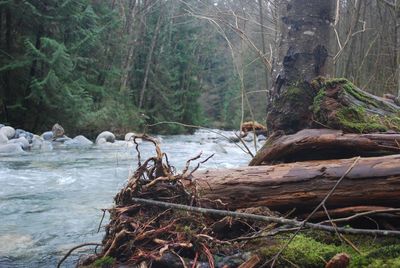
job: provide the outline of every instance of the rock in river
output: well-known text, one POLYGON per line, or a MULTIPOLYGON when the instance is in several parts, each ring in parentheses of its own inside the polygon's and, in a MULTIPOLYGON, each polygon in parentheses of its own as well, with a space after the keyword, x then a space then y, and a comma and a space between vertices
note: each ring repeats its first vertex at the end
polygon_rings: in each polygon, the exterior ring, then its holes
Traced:
POLYGON ((127 141, 133 141, 133 139, 136 134, 132 132, 127 132, 129 133, 126 133, 124 140, 127 141))
POLYGON ((79 135, 72 139, 67 141, 65 141, 64 145, 74 147, 81 147, 90 146, 94 143, 88 139, 84 136, 83 135, 79 135))
POLYGON ((21 146, 21 144, 17 143, 12 143, 8 144, 4 144, 0 145, 0 154, 17 154, 22 153, 24 152, 21 146))
POLYGON ((17 139, 13 139, 8 141, 8 144, 20 144, 21 147, 25 150, 29 149, 30 147, 29 141, 24 137, 20 137, 17 139))
POLYGON ((52 127, 53 138, 59 138, 63 137, 63 136, 65 132, 63 127, 57 123, 52 127))
POLYGON ((109 142, 113 143, 115 140, 115 135, 112 133, 108 131, 104 131, 98 135, 96 139, 96 144, 99 144, 100 139, 104 139, 108 142, 109 142))
POLYGON ((7 136, 3 133, 0 132, 0 144, 5 144, 9 141, 8 140, 7 136))
POLYGON ((48 141, 53 139, 53 132, 51 131, 47 131, 45 132, 40 136, 46 141, 48 141))
POLYGON ((9 126, 5 126, 1 128, 0 129, 0 134, 4 134, 8 139, 12 139, 15 135, 15 129, 9 126))

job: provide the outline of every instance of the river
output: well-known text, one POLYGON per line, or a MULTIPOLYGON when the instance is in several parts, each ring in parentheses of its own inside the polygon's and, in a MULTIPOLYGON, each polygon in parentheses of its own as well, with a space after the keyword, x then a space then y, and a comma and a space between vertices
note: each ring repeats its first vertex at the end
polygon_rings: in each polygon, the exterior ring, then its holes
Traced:
MULTIPOLYGON (((102 231, 96 232, 103 213, 100 209, 112 207, 114 195, 125 185, 129 173, 133 171, 137 163, 136 150, 131 146, 113 146, 94 146, 84 149, 56 147, 51 151, 43 152, 33 151, 20 155, 0 155, 0 267, 54 267, 69 249, 76 245, 87 242, 100 242, 104 233, 104 226, 108 221, 108 216, 104 219, 102 231)), ((167 153, 171 164, 178 169, 182 168, 187 160, 202 151, 205 158, 215 152, 215 156, 203 165, 202 169, 229 168, 247 164, 251 157, 217 133, 201 130, 192 135, 160 136, 162 150, 167 153)), ((140 146, 143 159, 154 154, 154 146, 143 142, 140 146)), ((83 251, 78 250, 64 263, 63 267, 73 267, 79 253, 83 251)), ((234 136, 232 132, 220 131, 223 135, 234 136)))

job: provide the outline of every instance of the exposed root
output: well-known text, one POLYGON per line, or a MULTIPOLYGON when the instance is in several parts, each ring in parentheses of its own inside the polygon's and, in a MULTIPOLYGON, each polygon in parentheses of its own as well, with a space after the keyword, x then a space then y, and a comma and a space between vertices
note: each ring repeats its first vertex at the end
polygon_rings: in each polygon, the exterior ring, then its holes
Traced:
MULTIPOLYGON (((356 252, 360 252, 351 241, 342 235, 343 233, 362 234, 399 235, 400 231, 359 230, 337 226, 334 218, 329 217, 329 221, 318 224, 307 222, 315 214, 316 210, 303 222, 288 219, 265 208, 251 208, 234 212, 214 208, 227 208, 220 200, 207 200, 201 197, 195 182, 191 178, 193 173, 212 156, 201 160, 201 153, 188 160, 179 174, 169 162, 167 155, 162 152, 156 139, 145 135, 134 137, 138 158, 138 167, 125 186, 115 197, 115 207, 108 210, 110 214, 110 222, 106 227, 106 233, 102 243, 102 252, 89 260, 93 261, 111 260, 116 264, 122 264, 132 267, 258 267, 274 256, 276 262, 281 254, 281 262, 295 266, 292 259, 287 259, 282 253, 303 227, 338 233, 356 252), (156 155, 142 161, 137 142, 138 137, 155 145, 156 155), (280 242, 283 247, 279 249, 269 237, 288 232, 295 232, 289 240, 280 242), (262 255, 261 245, 274 248, 275 252, 262 255), (196 161, 196 165, 191 169, 191 164, 196 161), (200 207, 211 207, 215 209, 204 209, 200 207)), ((395 213, 399 211, 385 209, 358 215, 353 217, 369 216, 385 213, 395 213)), ((349 218, 337 219, 339 223, 349 218)), ((335 188, 325 197, 327 198, 332 194, 335 188)), ((324 200, 319 207, 324 207, 324 200)))

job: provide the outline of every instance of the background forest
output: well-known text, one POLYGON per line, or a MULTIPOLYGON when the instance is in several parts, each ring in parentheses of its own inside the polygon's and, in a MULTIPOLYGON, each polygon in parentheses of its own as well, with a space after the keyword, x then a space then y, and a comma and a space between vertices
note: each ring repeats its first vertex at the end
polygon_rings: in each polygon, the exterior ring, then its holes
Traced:
MULTIPOLYGON (((277 47, 276 10, 275 1, 261 0, 104 0, 0 0, 0 122, 35 132, 46 130, 57 122, 64 126, 70 134, 81 133, 90 135, 106 129, 121 133, 130 130, 141 130, 145 125, 168 121, 222 128, 239 128, 241 122, 252 119, 265 122, 268 90, 274 79, 271 75, 275 52, 277 47)), ((361 88, 378 95, 389 93, 397 95, 400 89, 400 8, 397 0, 340 0, 334 27, 337 52, 333 57, 332 76, 348 78, 361 88)), ((185 131, 184 127, 171 124, 152 127, 150 131, 161 133, 176 133, 185 131)))

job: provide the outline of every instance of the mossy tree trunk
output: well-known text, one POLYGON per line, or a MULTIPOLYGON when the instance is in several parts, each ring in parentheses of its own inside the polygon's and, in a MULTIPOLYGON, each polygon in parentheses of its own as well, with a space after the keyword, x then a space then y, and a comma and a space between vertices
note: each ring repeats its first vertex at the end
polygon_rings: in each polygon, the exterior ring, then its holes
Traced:
POLYGON ((398 99, 392 100, 378 97, 368 93, 358 88, 348 80, 344 79, 331 79, 327 80, 321 79, 317 79, 313 81, 313 86, 319 91, 314 99, 312 112, 313 116, 313 121, 318 124, 327 127, 335 129, 340 129, 349 133, 357 133, 394 132, 400 132, 400 108, 398 99))
POLYGON ((311 80, 318 76, 324 76, 328 74, 331 64, 329 64, 331 52, 331 40, 333 36, 331 24, 333 23, 336 1, 332 0, 327 0, 323 1, 317 0, 280 0, 278 4, 278 27, 280 31, 279 46, 278 56, 274 68, 274 72, 276 78, 269 102, 267 121, 268 128, 270 132, 282 130, 286 133, 293 133, 309 126, 311 114, 309 108, 312 104, 315 93, 310 85, 311 80))

